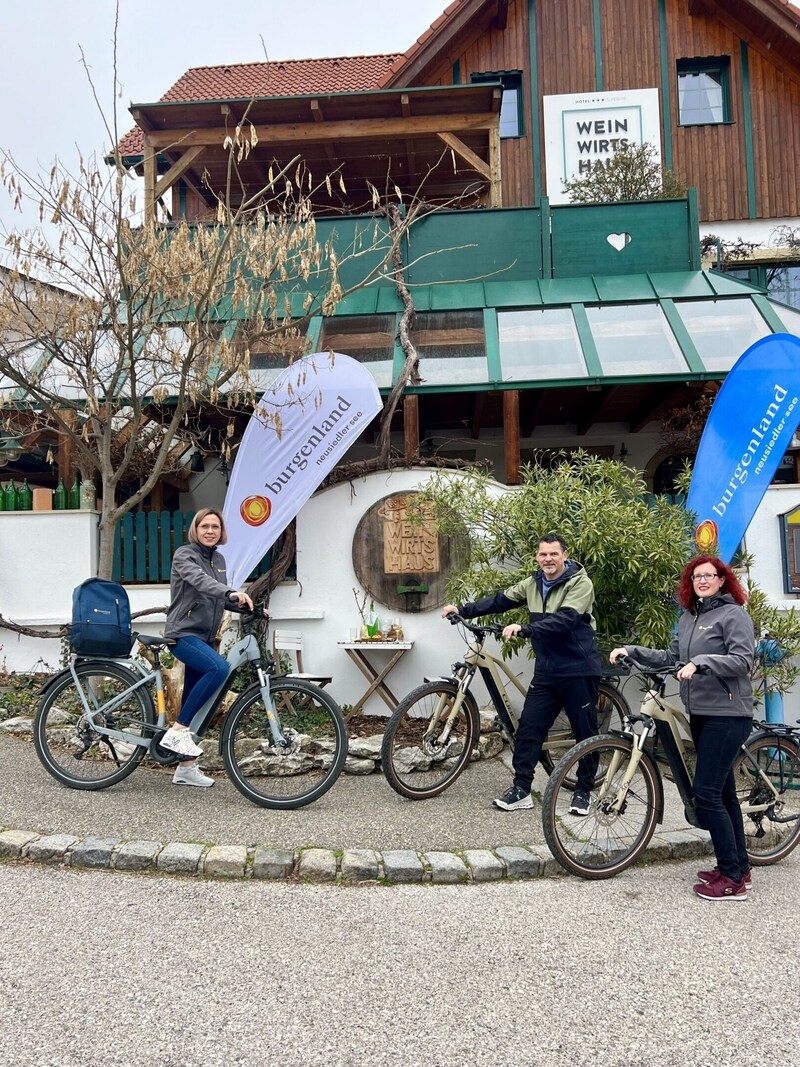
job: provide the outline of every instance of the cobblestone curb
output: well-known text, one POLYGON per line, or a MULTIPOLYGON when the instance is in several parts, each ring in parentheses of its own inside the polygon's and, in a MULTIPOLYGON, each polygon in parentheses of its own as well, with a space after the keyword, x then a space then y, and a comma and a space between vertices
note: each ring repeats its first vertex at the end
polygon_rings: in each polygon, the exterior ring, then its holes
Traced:
MULTIPOLYGON (((123 841, 92 836, 82 839, 66 834, 45 835, 23 829, 0 830, 0 860, 31 862, 80 868, 109 869, 211 878, 272 880, 350 885, 379 883, 393 885, 408 883, 461 884, 537 878, 565 873, 548 852, 538 847, 500 846, 493 849, 468 849, 462 852, 435 851, 346 849, 307 848, 294 850, 181 842, 123 841)), ((645 863, 699 857, 714 852, 706 833, 688 828, 654 835, 640 862, 645 863)))

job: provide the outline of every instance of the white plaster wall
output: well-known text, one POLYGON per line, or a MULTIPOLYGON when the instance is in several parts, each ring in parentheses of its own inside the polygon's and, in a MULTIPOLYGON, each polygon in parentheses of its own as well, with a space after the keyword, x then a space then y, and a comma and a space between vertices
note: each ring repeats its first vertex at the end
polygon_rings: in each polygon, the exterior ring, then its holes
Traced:
MULTIPOLYGON (((88 511, 60 511, 56 512, 22 512, 0 513, 0 557, 3 561, 3 576, 0 585, 0 614, 24 626, 49 630, 71 620, 72 588, 97 573, 97 513, 88 511)), ((8 670, 29 671, 41 660, 53 668, 59 663, 60 642, 56 640, 24 637, 2 628, 0 632, 0 665, 4 660, 8 670)))

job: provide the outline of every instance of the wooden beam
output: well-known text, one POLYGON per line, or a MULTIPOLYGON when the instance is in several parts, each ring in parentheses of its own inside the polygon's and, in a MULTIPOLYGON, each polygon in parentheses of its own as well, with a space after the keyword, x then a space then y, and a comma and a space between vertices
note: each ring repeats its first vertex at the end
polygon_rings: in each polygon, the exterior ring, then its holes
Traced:
POLYGON ((186 151, 167 171, 157 182, 155 188, 155 194, 156 198, 162 197, 187 171, 198 157, 204 153, 204 146, 194 146, 186 151))
POLYGON ((485 162, 459 139, 450 133, 440 133, 436 134, 442 142, 446 145, 460 158, 470 167, 476 171, 488 181, 491 179, 491 170, 490 165, 485 162))
POLYGON ((416 393, 404 397, 403 404, 404 456, 411 458, 419 456, 420 448, 419 415, 419 397, 416 393))
MULTIPOLYGON (((337 120, 324 123, 324 136, 331 140, 360 140, 374 138, 412 136, 444 132, 457 133, 478 132, 491 129, 497 125, 497 115, 491 112, 473 114, 465 113, 354 120, 337 120)), ((185 148, 197 145, 221 147, 228 133, 223 126, 205 128, 151 132, 147 137, 154 148, 185 148)), ((317 141, 321 139, 320 123, 312 121, 307 123, 287 123, 255 126, 258 141, 269 144, 317 141)))
POLYGON ((519 484, 520 478, 520 433, 519 410, 519 390, 504 390, 503 395, 503 415, 505 474, 506 484, 511 485, 519 484))
POLYGON ((479 392, 474 395, 473 411, 471 429, 471 438, 475 440, 479 439, 481 430, 483 413, 485 408, 487 396, 487 392, 479 392))
POLYGON ((155 222, 156 189, 157 174, 156 161, 156 150, 146 133, 144 140, 144 213, 146 222, 155 222))
POLYGON ((489 131, 489 155, 490 159, 489 166, 490 174, 489 178, 490 184, 490 207, 502 207, 501 149, 499 130, 499 125, 489 131))
MULTIPOLYGON (((310 110, 315 123, 321 124, 325 122, 325 115, 319 100, 314 99, 310 101, 310 110)), ((326 141, 324 146, 326 158, 333 168, 337 167, 340 161, 336 157, 330 141, 326 141)))

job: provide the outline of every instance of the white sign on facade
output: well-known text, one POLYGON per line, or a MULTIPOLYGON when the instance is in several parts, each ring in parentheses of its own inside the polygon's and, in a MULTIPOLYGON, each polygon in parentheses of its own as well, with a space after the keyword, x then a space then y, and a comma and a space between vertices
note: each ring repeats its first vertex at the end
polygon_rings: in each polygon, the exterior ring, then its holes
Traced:
POLYGON ((552 204, 568 203, 568 196, 563 190, 564 181, 587 176, 596 168, 605 166, 617 150, 630 144, 650 143, 655 148, 657 159, 661 160, 661 141, 659 95, 658 89, 648 89, 553 95, 543 97, 547 194, 552 204))

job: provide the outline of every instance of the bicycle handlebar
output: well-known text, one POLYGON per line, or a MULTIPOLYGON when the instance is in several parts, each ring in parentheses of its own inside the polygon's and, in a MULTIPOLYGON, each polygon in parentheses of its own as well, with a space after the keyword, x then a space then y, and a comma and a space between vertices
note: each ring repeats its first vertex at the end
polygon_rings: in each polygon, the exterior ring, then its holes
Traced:
MULTIPOLYGON (((653 677, 662 678, 670 676, 675 676, 680 669, 686 665, 683 661, 678 661, 673 664, 662 667, 648 667, 639 663, 632 657, 628 655, 623 655, 618 657, 615 663, 634 670, 640 674, 646 674, 653 677)), ((706 666, 697 666, 697 673, 710 673, 710 669, 706 666)))
POLYGON ((453 625, 462 625, 464 628, 477 635, 483 637, 488 634, 498 637, 502 635, 503 627, 496 624, 492 624, 481 626, 475 624, 459 615, 458 613, 454 612, 445 617, 453 625))

